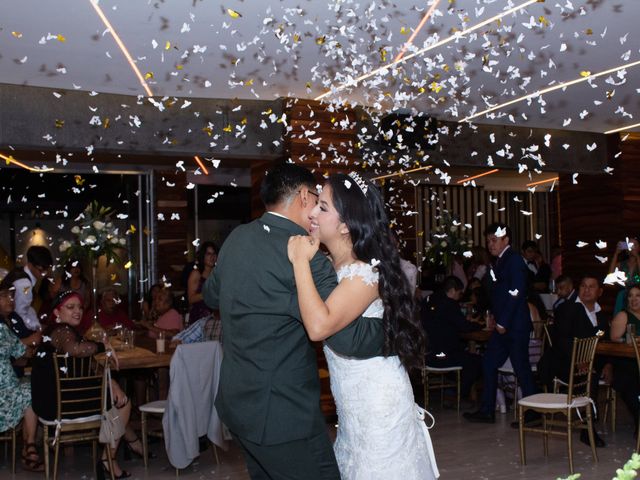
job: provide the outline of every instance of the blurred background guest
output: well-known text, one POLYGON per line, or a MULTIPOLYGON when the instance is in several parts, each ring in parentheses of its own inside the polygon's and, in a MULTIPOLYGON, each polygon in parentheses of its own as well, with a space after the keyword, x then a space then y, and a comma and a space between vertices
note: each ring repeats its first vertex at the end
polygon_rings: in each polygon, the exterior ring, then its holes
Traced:
MULTIPOLYGON (((635 236, 629 236, 624 240, 617 243, 616 248, 609 267, 609 273, 613 273, 617 269, 624 272, 627 278, 625 286, 628 286, 640 283, 640 264, 638 254, 640 250, 640 240, 635 236)), ((623 289, 618 292, 614 307, 614 315, 626 308, 626 291, 623 289)))
MULTIPOLYGON (((631 358, 616 357, 611 359, 613 367, 613 375, 612 386, 617 391, 633 417, 637 436, 640 403, 637 401, 640 397, 640 379, 636 360, 631 358)), ((634 284, 627 289, 626 308, 615 315, 612 321, 610 335, 612 341, 624 342, 628 324, 633 326, 635 332, 640 332, 640 284, 634 284)))
MULTIPOLYGON (((23 426, 22 433, 24 444, 21 457, 23 466, 26 470, 40 472, 44 470, 44 466, 39 456, 35 442, 38 422, 37 416, 31 406, 32 401, 31 386, 29 382, 20 381, 12 368, 11 358, 18 358, 32 355, 34 345, 40 342, 41 336, 40 332, 31 332, 31 335, 20 340, 5 323, 1 321, 0 326, 0 392, 0 433, 15 427, 23 420, 23 426)), ((6 294, 9 290, 3 290, 5 299, 0 301, 6 304, 6 294)))
POLYGON ((7 282, 15 288, 14 292, 15 310, 22 319, 27 328, 33 331, 37 330, 40 326, 39 318, 36 312, 39 307, 39 297, 36 302, 37 293, 42 281, 50 272, 53 261, 50 251, 45 246, 31 246, 27 251, 27 264, 21 268, 16 268, 8 273, 2 282, 7 282), (31 304, 35 302, 36 306, 31 304))
POLYGON ((561 307, 560 306, 566 303, 574 303, 577 297, 577 292, 575 289, 573 279, 567 275, 561 275, 556 278, 555 285, 558 298, 553 305, 554 318, 557 314, 557 310, 561 307))
POLYGON ((423 306, 421 314, 424 329, 427 335, 427 347, 426 364, 432 367, 440 368, 455 366, 462 366, 461 381, 461 397, 468 397, 474 383, 481 375, 481 359, 479 355, 472 354, 466 351, 459 335, 482 328, 478 323, 473 323, 466 320, 461 310, 459 303, 463 293, 463 284, 456 276, 449 276, 444 279, 441 291, 432 296, 427 304, 423 306))
POLYGON ((89 281, 83 273, 80 261, 76 259, 71 259, 65 264, 60 281, 59 291, 74 291, 81 297, 85 310, 89 310, 91 306, 91 291, 92 287, 89 281))
POLYGON ((537 292, 544 293, 548 292, 551 275, 551 268, 544 260, 536 242, 531 240, 526 240, 521 247, 521 252, 525 262, 529 271, 529 283, 537 292))
MULTIPOLYGON (((13 286, 3 282, 0 285, 0 322, 6 325, 14 336, 21 340, 28 346, 37 347, 42 338, 39 329, 35 332, 27 328, 19 315, 15 312, 14 295, 13 286)), ((17 357, 12 357, 11 361, 16 375, 19 379, 24 376, 24 367, 26 366, 28 357, 20 355, 17 357)))
POLYGON ((108 287, 103 289, 100 295, 99 300, 98 322, 106 331, 113 329, 116 325, 120 325, 125 328, 130 329, 134 329, 135 325, 129 318, 128 314, 123 307, 122 301, 117 291, 114 287, 108 287))
POLYGON ((157 316, 155 321, 147 320, 143 320, 141 324, 148 329, 151 337, 156 338, 161 331, 168 338, 172 337, 177 333, 183 329, 183 320, 182 316, 173 306, 173 295, 170 290, 166 288, 162 288, 157 294, 153 302, 151 310, 157 316))
POLYGON ((144 297, 142 304, 142 310, 141 315, 143 320, 153 322, 158 318, 157 312, 154 311, 154 303, 158 293, 163 289, 163 284, 157 283, 151 286, 148 291, 144 297))
POLYGON ((205 317, 211 316, 214 312, 205 303, 201 292, 205 281, 213 271, 217 259, 218 247, 212 242, 207 241, 201 245, 197 255, 197 260, 188 278, 187 289, 189 308, 189 322, 194 323, 205 317))

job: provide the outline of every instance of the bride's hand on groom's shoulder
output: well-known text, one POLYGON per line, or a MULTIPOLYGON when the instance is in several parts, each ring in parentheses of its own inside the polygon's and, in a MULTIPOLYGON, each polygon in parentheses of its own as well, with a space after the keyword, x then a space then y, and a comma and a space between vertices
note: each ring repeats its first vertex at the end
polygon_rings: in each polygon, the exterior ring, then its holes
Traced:
POLYGON ((320 241, 310 236, 295 235, 289 238, 288 245, 288 255, 289 259, 293 264, 297 261, 310 261, 318 250, 320 241))

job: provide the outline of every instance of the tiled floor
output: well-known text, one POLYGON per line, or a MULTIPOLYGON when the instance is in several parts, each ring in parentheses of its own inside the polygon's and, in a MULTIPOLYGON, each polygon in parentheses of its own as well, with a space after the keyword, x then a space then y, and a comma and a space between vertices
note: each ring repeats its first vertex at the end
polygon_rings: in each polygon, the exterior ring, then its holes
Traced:
MULTIPOLYGON (((496 425, 469 424, 453 410, 443 410, 436 406, 432 412, 436 420, 436 425, 431 431, 442 479, 471 479, 475 480, 494 479, 552 480, 569 475, 565 440, 560 439, 550 440, 549 458, 543 458, 541 437, 531 434, 528 438, 528 465, 523 467, 519 464, 518 432, 509 426, 513 415, 498 413, 496 425)), ((576 434, 574 445, 574 460, 577 471, 582 473, 581 480, 600 480, 613 478, 615 472, 630 456, 635 443, 632 436, 633 426, 620 403, 616 433, 610 433, 599 424, 598 428, 609 446, 598 451, 600 461, 596 465, 592 462, 589 447, 579 442, 576 434)), ((233 444, 227 452, 220 452, 221 465, 216 465, 209 449, 188 468, 180 472, 180 477, 188 479, 248 480, 241 453, 233 444)), ((146 471, 141 460, 121 461, 121 465, 132 473, 132 479, 175 479, 175 471, 168 463, 161 443, 155 443, 150 448, 158 454, 158 458, 151 460, 150 468, 146 471)), ((72 456, 62 458, 59 479, 88 479, 93 477, 90 459, 90 448, 78 448, 72 456)), ((12 477, 6 461, 3 456, 0 465, 0 479, 34 480, 44 478, 42 474, 26 473, 18 464, 16 476, 12 477)))

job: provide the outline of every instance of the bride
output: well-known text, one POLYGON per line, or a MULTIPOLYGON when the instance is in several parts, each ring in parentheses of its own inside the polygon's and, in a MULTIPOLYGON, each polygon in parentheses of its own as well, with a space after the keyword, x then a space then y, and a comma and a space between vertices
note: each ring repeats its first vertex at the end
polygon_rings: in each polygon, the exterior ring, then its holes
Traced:
POLYGON ((290 237, 288 248, 289 259, 293 265, 300 309, 304 325, 311 340, 322 340, 341 330, 361 315, 373 321, 382 321, 384 333, 383 356, 361 359, 342 356, 325 345, 324 350, 330 371, 331 387, 337 408, 339 425, 334 448, 342 478, 346 480, 402 480, 433 479, 439 476, 429 435, 424 419, 425 412, 415 404, 407 371, 422 364, 423 335, 414 313, 413 293, 401 270, 398 252, 393 241, 381 194, 375 186, 355 173, 331 175, 320 194, 318 204, 311 213, 311 236, 290 237), (340 283, 324 303, 313 284, 309 262, 322 242, 330 253, 340 283))

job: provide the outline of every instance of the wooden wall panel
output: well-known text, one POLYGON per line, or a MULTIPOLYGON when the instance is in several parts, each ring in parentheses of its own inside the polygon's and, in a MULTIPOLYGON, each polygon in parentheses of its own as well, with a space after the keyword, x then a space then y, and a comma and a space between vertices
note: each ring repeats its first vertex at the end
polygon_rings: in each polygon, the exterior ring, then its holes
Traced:
POLYGON ((156 218, 152 220, 155 222, 158 280, 165 276, 172 285, 172 291, 183 291, 181 283, 181 272, 187 260, 186 253, 189 249, 188 230, 190 213, 188 209, 187 192, 187 181, 185 172, 159 171, 155 175, 155 202, 156 218), (164 220, 158 220, 163 216, 164 220))
MULTIPOLYGON (((577 184, 572 183, 572 175, 560 175, 559 207, 560 215, 560 232, 563 250, 563 271, 577 280, 584 274, 594 274, 603 279, 608 271, 608 262, 602 263, 596 259, 595 255, 611 258, 617 242, 630 235, 640 235, 640 186, 638 182, 640 175, 640 134, 621 134, 623 140, 617 135, 610 135, 608 149, 612 154, 608 165, 614 168, 612 176, 605 173, 598 175, 578 175, 577 184), (593 245, 599 240, 607 241, 607 248, 602 250, 593 245), (590 244, 582 248, 576 246, 579 240, 590 244)), ((603 308, 608 312, 612 312, 614 299, 619 287, 606 287, 602 302, 603 308)))

